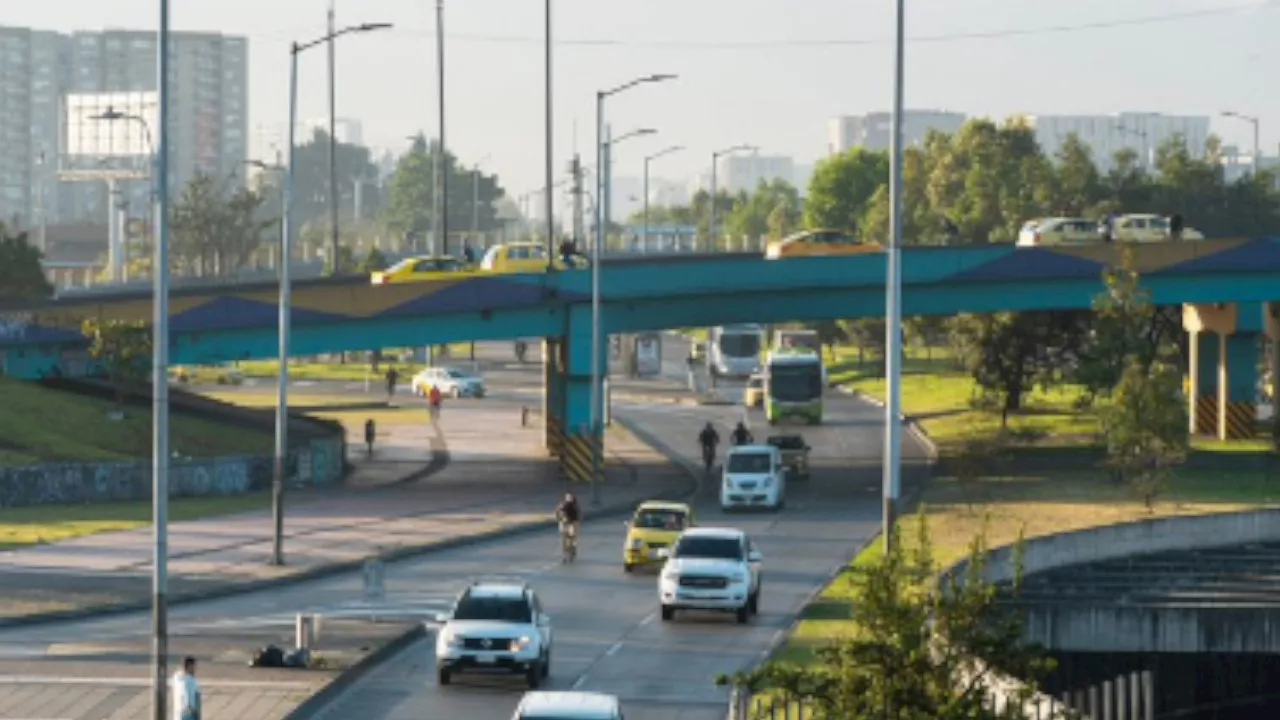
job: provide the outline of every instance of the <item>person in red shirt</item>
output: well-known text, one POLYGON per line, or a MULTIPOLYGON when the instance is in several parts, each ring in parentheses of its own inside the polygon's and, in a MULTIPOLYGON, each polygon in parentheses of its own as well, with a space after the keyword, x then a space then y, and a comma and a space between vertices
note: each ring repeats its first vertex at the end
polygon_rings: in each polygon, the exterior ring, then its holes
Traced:
POLYGON ((428 395, 430 414, 432 421, 438 421, 440 414, 440 410, 443 397, 438 387, 432 386, 428 395))

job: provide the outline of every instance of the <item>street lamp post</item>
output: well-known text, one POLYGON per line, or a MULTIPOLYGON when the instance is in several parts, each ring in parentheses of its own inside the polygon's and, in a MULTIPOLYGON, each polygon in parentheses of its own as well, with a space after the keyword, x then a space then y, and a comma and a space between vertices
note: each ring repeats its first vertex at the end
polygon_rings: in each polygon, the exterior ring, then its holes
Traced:
POLYGON ((339 263, 340 253, 339 197, 337 173, 336 104, 336 30, 335 4, 334 0, 330 0, 327 15, 328 92, 328 174, 331 242, 330 263, 335 276, 342 272, 339 263))
MULTIPOLYGON (((108 178, 108 230, 113 280, 118 282, 123 281, 128 261, 127 241, 119 216, 121 203, 118 196, 120 194, 116 178, 108 178)), ((141 126, 148 151, 149 174, 152 180, 151 199, 154 204, 156 191, 155 184, 155 147, 149 123, 140 115, 121 111, 109 105, 103 112, 90 116, 90 120, 107 122, 124 121, 135 122, 141 126)), ((149 225, 155 221, 151 216, 148 220, 149 225)))
POLYGON ((893 106, 891 123, 890 216, 890 241, 887 254, 886 303, 886 369, 885 446, 883 464, 883 534, 886 551, 893 546, 900 488, 901 443, 901 373, 902 351, 901 302, 902 190, 903 139, 902 134, 904 92, 905 0, 896 0, 896 27, 893 106))
POLYGON ((446 150, 445 62, 444 41, 444 7, 443 0, 436 0, 438 87, 439 139, 438 137, 436 170, 440 175, 437 211, 436 215, 441 255, 448 255, 448 201, 449 171, 446 150))
POLYGON ((1260 152, 1260 118, 1257 116, 1252 116, 1234 111, 1224 111, 1220 114, 1224 117, 1234 118, 1248 123, 1252 125, 1253 135, 1253 161, 1251 174, 1256 177, 1259 168, 1260 152))
POLYGON ((640 247, 642 252, 647 250, 649 230, 649 174, 650 162, 670 154, 683 150, 683 146, 672 146, 644 158, 643 169, 642 227, 642 231, 640 247))
POLYGON ((600 355, 600 258, 606 230, 603 209, 606 187, 606 166, 602 157, 606 147, 604 136, 605 114, 605 102, 607 98, 643 84, 657 83, 675 79, 675 74, 655 74, 635 79, 607 90, 597 91, 596 144, 597 192, 596 213, 596 233, 591 255, 592 289, 592 345, 591 366, 592 370, 590 419, 593 438, 592 505, 598 505, 600 501, 598 477, 602 458, 599 439, 603 436, 600 421, 602 415, 600 382, 601 378, 600 355))
POLYGON ((479 190, 480 166, 489 159, 492 155, 486 155, 475 163, 472 173, 472 214, 471 231, 472 239, 474 242, 478 235, 479 215, 479 190))
POLYGON ((156 92, 160 126, 160 152, 156 167, 156 213, 160 219, 160 228, 156 238, 151 276, 155 294, 151 324, 153 336, 151 343, 151 523, 155 549, 151 562, 151 715, 154 720, 165 720, 169 713, 169 345, 169 0, 160 0, 160 28, 156 46, 156 92))
POLYGON ((284 173, 279 274, 279 302, 277 404, 275 416, 275 444, 272 493, 273 519, 273 538, 271 564, 284 565, 283 547, 284 487, 287 453, 289 356, 291 295, 291 264, 292 228, 291 215, 295 176, 298 79, 298 56, 303 52, 348 34, 369 32, 392 28, 388 23, 367 23, 342 28, 310 42, 301 44, 295 41, 290 45, 290 64, 287 165, 284 173))
POLYGON ((717 167, 719 158, 739 151, 750 150, 758 150, 756 146, 741 144, 712 153, 711 175, 709 205, 708 245, 707 250, 712 251, 717 237, 716 226, 717 220, 716 201, 717 191, 717 167))
POLYGON ((604 146, 604 165, 598 174, 601 178, 603 186, 598 199, 600 209, 603 214, 603 232, 598 240, 606 244, 602 247, 607 248, 607 240, 608 230, 612 223, 612 205, 611 201, 612 187, 613 151, 615 146, 631 138, 642 137, 656 134, 658 130, 651 128, 640 128, 624 134, 616 138, 612 138, 610 126, 605 129, 606 140, 604 146))

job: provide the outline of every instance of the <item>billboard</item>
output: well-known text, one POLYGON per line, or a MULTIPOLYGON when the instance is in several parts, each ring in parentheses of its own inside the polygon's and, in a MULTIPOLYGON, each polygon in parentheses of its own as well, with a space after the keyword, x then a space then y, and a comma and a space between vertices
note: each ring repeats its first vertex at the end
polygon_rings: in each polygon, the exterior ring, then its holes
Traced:
POLYGON ((660 375, 662 371, 661 338, 658 333, 646 333, 635 336, 635 363, 636 375, 640 377, 655 377, 660 375))
POLYGON ((158 128, 158 111, 157 94, 153 92, 122 92, 118 93, 72 93, 65 97, 63 108, 63 169, 91 170, 96 169, 145 170, 153 150, 153 134, 158 128))

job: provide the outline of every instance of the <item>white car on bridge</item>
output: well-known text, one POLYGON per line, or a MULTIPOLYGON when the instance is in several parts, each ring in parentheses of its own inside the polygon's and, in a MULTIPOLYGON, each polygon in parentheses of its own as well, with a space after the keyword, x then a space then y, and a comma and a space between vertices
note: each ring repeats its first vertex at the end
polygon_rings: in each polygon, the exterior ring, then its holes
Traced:
POLYGON ((763 557, 745 532, 735 528, 695 527, 683 532, 669 551, 667 560, 659 576, 658 591, 663 622, 673 620, 677 610, 702 610, 734 613, 738 623, 747 623, 751 615, 758 613, 762 583, 761 572, 763 557))

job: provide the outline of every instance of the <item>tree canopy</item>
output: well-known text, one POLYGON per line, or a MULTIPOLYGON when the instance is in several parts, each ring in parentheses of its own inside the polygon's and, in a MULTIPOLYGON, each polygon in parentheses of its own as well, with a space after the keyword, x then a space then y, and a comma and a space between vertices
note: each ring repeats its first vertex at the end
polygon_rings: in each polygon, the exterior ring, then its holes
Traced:
MULTIPOLYGON (((387 185, 387 200, 381 214, 382 222, 389 231, 407 238, 426 238, 432 230, 434 221, 436 180, 433 176, 436 141, 419 136, 406 154, 401 157, 387 185)), ((470 232, 475 219, 476 230, 481 233, 490 232, 501 228, 495 202, 505 194, 496 176, 461 164, 456 156, 446 150, 443 162, 449 173, 447 208, 450 238, 470 232)))
POLYGON ((29 243, 27 233, 23 232, 12 234, 0 223, 0 302, 11 301, 36 300, 50 297, 55 290, 46 277, 41 263, 42 257, 40 250, 29 243))
POLYGON ((202 174, 194 177, 171 208, 172 260, 179 273, 204 276, 231 274, 244 267, 265 242, 267 230, 277 226, 277 219, 265 220, 261 218, 260 209, 264 202, 264 196, 255 190, 240 186, 231 189, 211 176, 202 174))

